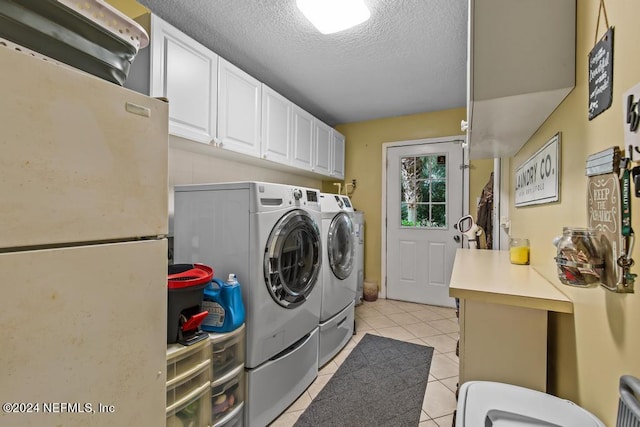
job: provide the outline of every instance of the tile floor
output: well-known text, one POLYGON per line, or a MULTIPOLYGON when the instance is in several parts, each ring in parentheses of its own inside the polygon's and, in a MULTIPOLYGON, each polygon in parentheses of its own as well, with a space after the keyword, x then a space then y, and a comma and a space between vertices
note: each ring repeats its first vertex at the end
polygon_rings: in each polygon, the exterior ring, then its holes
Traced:
POLYGON ((434 351, 428 383, 423 403, 419 427, 451 426, 456 403, 455 393, 459 369, 458 358, 455 353, 459 328, 454 309, 382 299, 372 302, 365 301, 356 308, 356 333, 342 351, 320 370, 319 375, 303 394, 278 418, 269 426, 274 427, 292 426, 331 377, 365 333, 373 334, 433 347, 434 351))

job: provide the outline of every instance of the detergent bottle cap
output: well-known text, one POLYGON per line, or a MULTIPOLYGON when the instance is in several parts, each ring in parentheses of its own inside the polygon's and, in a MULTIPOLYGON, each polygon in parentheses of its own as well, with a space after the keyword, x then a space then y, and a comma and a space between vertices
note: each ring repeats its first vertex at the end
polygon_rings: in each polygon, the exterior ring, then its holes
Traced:
POLYGON ((236 275, 234 273, 230 273, 228 277, 227 283, 234 283, 238 280, 236 280, 236 275))

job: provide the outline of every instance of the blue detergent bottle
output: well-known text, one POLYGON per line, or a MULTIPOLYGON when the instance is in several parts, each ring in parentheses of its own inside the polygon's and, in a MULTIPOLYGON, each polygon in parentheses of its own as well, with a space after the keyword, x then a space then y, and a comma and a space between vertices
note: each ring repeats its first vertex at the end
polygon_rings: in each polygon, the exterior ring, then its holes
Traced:
POLYGON ((208 284, 204 291, 202 309, 208 311, 208 315, 201 324, 201 329, 208 332, 229 332, 234 330, 243 324, 245 319, 245 314, 240 285, 237 280, 235 274, 230 273, 226 282, 219 279, 215 278, 208 284))

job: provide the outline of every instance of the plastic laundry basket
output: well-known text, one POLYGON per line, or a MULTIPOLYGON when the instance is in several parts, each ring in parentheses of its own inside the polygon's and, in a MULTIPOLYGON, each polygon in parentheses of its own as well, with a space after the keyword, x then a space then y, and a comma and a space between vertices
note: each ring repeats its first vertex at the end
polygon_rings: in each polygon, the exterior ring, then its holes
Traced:
MULTIPOLYGON (((539 426, 559 425, 565 427, 574 427, 605 426, 602 422, 589 412, 570 401, 562 399, 537 391, 507 384, 485 381, 471 381, 461 385, 456 413, 456 427, 479 427, 508 425, 539 426)), ((619 392, 620 393, 616 427, 640 427, 640 379, 624 374, 620 379, 619 392)))
POLYGON ((640 395, 640 380, 630 375, 625 375, 620 378, 619 394, 620 394, 616 427, 640 427, 640 404, 638 398, 640 395))
POLYGON ((456 427, 517 426, 544 427, 554 425, 566 427, 606 427, 599 419, 589 412, 570 401, 531 389, 508 384, 486 381, 471 381, 463 384, 460 389, 456 414, 456 427))

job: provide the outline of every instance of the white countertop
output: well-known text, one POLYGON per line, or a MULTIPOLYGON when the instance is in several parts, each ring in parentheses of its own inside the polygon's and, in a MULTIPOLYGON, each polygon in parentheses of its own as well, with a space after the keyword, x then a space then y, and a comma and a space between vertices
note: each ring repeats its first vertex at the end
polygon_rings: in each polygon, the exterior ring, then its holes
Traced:
POLYGON ((509 262, 509 251, 457 249, 450 284, 450 296, 465 299, 565 313, 573 313, 573 304, 571 300, 550 282, 528 265, 514 265, 509 262))

